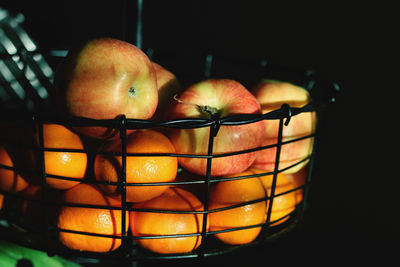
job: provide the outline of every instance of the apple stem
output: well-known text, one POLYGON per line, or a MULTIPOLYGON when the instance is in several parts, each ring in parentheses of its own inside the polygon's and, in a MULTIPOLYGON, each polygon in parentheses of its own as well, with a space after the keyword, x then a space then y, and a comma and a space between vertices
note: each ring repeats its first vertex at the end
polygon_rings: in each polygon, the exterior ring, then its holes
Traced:
POLYGON ((134 87, 135 86, 131 86, 129 89, 128 94, 130 97, 135 97, 136 95, 136 91, 134 87))
POLYGON ((178 98, 178 94, 175 94, 173 98, 179 103, 183 104, 190 105, 197 107, 199 111, 203 114, 207 114, 211 116, 211 118, 213 118, 219 116, 220 114, 218 109, 214 107, 206 105, 199 105, 197 104, 184 101, 178 98))

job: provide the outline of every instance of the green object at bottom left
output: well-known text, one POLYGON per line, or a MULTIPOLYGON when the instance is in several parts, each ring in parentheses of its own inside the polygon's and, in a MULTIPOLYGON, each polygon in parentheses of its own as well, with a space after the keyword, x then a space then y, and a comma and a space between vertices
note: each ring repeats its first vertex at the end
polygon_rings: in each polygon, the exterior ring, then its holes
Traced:
POLYGON ((22 266, 45 267, 81 267, 81 265, 57 256, 50 257, 44 252, 20 246, 6 241, 0 240, 0 267, 17 267, 22 266))

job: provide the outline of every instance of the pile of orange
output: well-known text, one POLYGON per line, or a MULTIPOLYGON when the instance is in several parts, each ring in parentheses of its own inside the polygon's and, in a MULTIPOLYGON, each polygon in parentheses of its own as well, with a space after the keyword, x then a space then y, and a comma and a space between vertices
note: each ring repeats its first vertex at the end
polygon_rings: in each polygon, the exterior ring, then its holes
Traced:
MULTIPOLYGON (((41 197, 42 172, 50 193, 56 196, 46 200, 56 203, 56 210, 51 210, 52 221, 59 229, 59 241, 69 249, 98 252, 110 252, 119 248, 125 236, 133 235, 140 246, 152 252, 166 254, 191 252, 202 244, 203 230, 221 242, 232 245, 248 244, 256 239, 265 225, 273 227, 287 221, 297 205, 301 203, 303 196, 302 188, 307 172, 305 168, 295 174, 277 174, 274 196, 271 189, 274 176, 252 168, 242 173, 220 178, 211 184, 208 211, 204 210, 203 201, 205 184, 199 184, 193 187, 171 186, 178 174, 178 163, 174 147, 166 135, 157 130, 135 130, 127 136, 126 145, 127 158, 123 163, 122 155, 123 143, 117 138, 99 143, 93 159, 88 156, 87 140, 65 126, 54 124, 43 124, 42 128, 43 138, 38 138, 39 128, 37 124, 29 134, 35 137, 26 138, 31 143, 26 146, 31 161, 24 157, 20 157, 20 151, 14 146, 4 144, 0 145, 0 209, 4 210, 11 193, 39 201, 41 197), (122 214, 122 192, 125 192, 126 214, 122 214), (253 177, 244 179, 239 177, 249 175, 253 177), (42 143, 44 150, 39 149, 42 143)), ((39 202, 31 203, 25 200, 14 206, 27 221, 31 222, 32 217, 40 224, 41 216, 32 216, 32 211, 41 214, 39 202)), ((205 179, 184 171, 179 174, 180 180, 205 179)))
MULTIPOLYGON (((177 158, 169 156, 130 156, 126 158, 126 182, 132 184, 126 188, 126 198, 128 202, 141 202, 149 200, 162 194, 169 186, 135 186, 134 183, 172 182, 176 177, 178 166, 177 158)), ((158 153, 163 154, 175 153, 175 148, 166 136, 156 131, 150 130, 138 130, 127 136, 126 149, 126 153, 140 153, 144 154, 151 153, 158 153)), ((122 174, 122 157, 120 156, 98 154, 94 163, 94 171, 96 179, 102 182, 117 183, 122 174)), ((117 139, 106 142, 100 149, 100 152, 117 152, 121 153, 122 149, 121 139, 117 139)), ((120 188, 116 185, 106 185, 100 185, 107 194, 116 196, 120 195, 120 188)))
MULTIPOLYGON (((251 227, 265 223, 266 219, 266 213, 267 203, 266 201, 267 193, 260 178, 245 179, 222 181, 213 186, 210 195, 210 209, 218 211, 209 213, 210 225, 210 230, 214 231, 229 230, 226 232, 222 232, 214 235, 219 239, 225 243, 234 245, 250 243, 257 237, 261 230, 261 226, 251 227), (258 200, 258 202, 235 207, 236 205, 258 200), (242 230, 228 231, 240 227, 250 227, 242 230), (221 208, 229 208, 225 210, 217 210, 221 208)), ((247 171, 239 174, 239 176, 251 175, 253 172, 247 171)), ((224 178, 231 178, 229 176, 224 178)))
MULTIPOLYGON (((62 230, 70 230, 78 232, 65 232, 61 231, 59 234, 60 240, 64 245, 72 249, 99 252, 106 252, 116 250, 121 244, 121 239, 117 237, 122 235, 122 211, 112 209, 112 207, 117 207, 121 205, 120 201, 104 195, 97 187, 87 184, 80 184, 66 191, 63 195, 62 199, 63 203, 72 204, 88 205, 93 207, 87 207, 63 206, 60 211, 57 221, 57 226, 62 230), (94 208, 97 206, 104 206, 107 208, 94 208), (99 234, 104 236, 89 235, 91 234, 99 234)), ((126 232, 128 230, 129 222, 129 214, 127 213, 125 217, 126 232)))
POLYGON ((203 205, 197 197, 188 191, 180 188, 173 187, 168 189, 160 196, 148 201, 134 204, 133 206, 134 210, 131 214, 130 218, 131 230, 133 235, 144 239, 138 239, 139 245, 151 251, 165 254, 190 252, 198 247, 201 243, 201 233, 203 225, 203 214, 194 212, 204 210, 203 205), (164 211, 161 213, 141 211, 141 209, 147 209, 164 211), (144 237, 153 237, 158 235, 158 238, 152 239, 147 239, 144 237), (186 213, 174 213, 174 211, 184 212, 186 213))
POLYGON ((301 203, 303 196, 301 186, 304 185, 307 172, 303 171, 293 175, 277 174, 274 193, 272 196, 272 185, 274 174, 268 174, 264 171, 251 168, 250 169, 237 175, 224 177, 212 187, 210 197, 210 231, 216 231, 215 236, 224 243, 237 245, 250 243, 257 238, 263 225, 268 222, 269 227, 276 226, 289 219, 291 213, 295 210, 297 205, 301 203), (228 179, 236 177, 238 179, 228 179), (271 202, 271 211, 269 211, 270 207, 271 202))

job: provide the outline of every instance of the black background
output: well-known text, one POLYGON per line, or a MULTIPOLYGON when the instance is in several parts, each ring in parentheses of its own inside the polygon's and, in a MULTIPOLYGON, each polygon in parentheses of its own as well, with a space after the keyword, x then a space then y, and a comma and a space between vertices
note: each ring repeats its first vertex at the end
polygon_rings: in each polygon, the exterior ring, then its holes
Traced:
MULTIPOLYGON (((220 1, 164 1, 144 0, 143 21, 143 46, 153 48, 156 56, 158 51, 170 51, 187 55, 208 52, 242 58, 264 58, 284 65, 313 69, 337 82, 343 88, 338 101, 329 112, 322 130, 323 135, 318 151, 308 210, 302 228, 276 243, 222 257, 211 258, 204 261, 184 261, 183 264, 199 265, 226 262, 228 266, 256 265, 281 266, 318 264, 322 266, 331 265, 356 265, 368 263, 383 266, 397 264, 396 254, 398 250, 400 233, 396 214, 400 204, 396 182, 399 178, 395 170, 398 145, 396 141, 396 118, 390 118, 397 113, 393 101, 399 88, 396 82, 395 21, 391 6, 370 4, 340 4, 335 1, 308 4, 285 1, 220 1)), ((135 42, 136 4, 123 1, 43 1, 2 1, 3 6, 14 12, 22 12, 25 16, 24 27, 44 52, 53 49, 67 49, 75 42, 95 36, 109 36, 135 42)), ((175 265, 181 262, 168 261, 157 264, 175 265)), ((153 263, 138 263, 145 266, 153 263)))

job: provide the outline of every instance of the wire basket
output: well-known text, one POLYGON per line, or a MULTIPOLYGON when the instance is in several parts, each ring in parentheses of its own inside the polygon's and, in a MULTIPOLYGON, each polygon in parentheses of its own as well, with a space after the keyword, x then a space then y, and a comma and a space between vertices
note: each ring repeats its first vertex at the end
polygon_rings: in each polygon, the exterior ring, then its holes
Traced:
MULTIPOLYGON (((3 238, 25 246, 45 251, 50 255, 60 255, 72 258, 121 261, 128 262, 149 259, 199 258, 230 253, 238 249, 276 240, 298 226, 302 219, 307 208, 307 197, 309 192, 316 149, 318 145, 319 135, 318 131, 326 108, 335 102, 339 88, 337 84, 309 70, 284 67, 263 59, 249 60, 224 57, 212 54, 201 54, 188 57, 175 54, 164 54, 148 49, 147 53, 151 59, 173 71, 184 86, 205 78, 221 77, 236 80, 249 87, 264 78, 289 82, 307 89, 313 101, 299 109, 284 103, 280 108, 265 114, 245 114, 207 119, 193 118, 160 121, 131 119, 123 116, 117 119, 101 120, 74 117, 72 118, 58 117, 46 108, 51 99, 46 99, 42 107, 39 91, 35 90, 27 96, 28 100, 18 101, 17 107, 8 104, 4 105, 0 123, 30 129, 38 136, 38 146, 23 145, 0 135, 0 143, 22 147, 25 151, 33 151, 38 158, 39 172, 29 173, 39 177, 40 194, 36 198, 0 189, 0 194, 4 196, 2 209, 0 213, 0 233, 3 238), (116 207, 65 203, 54 200, 53 196, 55 192, 47 187, 47 179, 57 179, 99 185, 106 184, 95 180, 92 164, 88 164, 88 169, 84 180, 52 175, 45 172, 45 152, 79 152, 88 154, 88 163, 92 163, 99 153, 96 148, 100 145, 100 141, 82 137, 86 145, 84 149, 57 149, 44 147, 43 125, 49 123, 63 125, 69 127, 104 127, 118 129, 122 152, 112 154, 122 158, 121 173, 117 183, 105 183, 119 187, 121 192, 120 205, 116 207), (209 128, 208 149, 207 154, 151 153, 127 153, 127 134, 128 130, 153 129, 197 129, 209 128), (160 183, 128 183, 126 171, 127 157, 158 157, 158 156, 201 158, 207 161, 206 175, 199 175, 194 178, 160 183), (202 202, 204 209, 192 211, 133 208, 126 198, 126 190, 132 186, 162 186, 192 188, 199 189, 196 195, 202 202), (63 229, 59 228, 51 219, 53 210, 65 206, 95 209, 107 209, 121 211, 121 234, 109 235, 63 229), (250 149, 218 154, 213 152, 213 143, 221 127, 247 125, 263 120, 274 120, 279 122, 278 138, 275 144, 250 149), (126 212, 130 213, 136 211, 158 213, 189 214, 203 214, 198 232, 186 234, 150 235, 135 236, 127 227, 126 212), (266 175, 272 175, 272 183, 270 191, 265 197, 239 203, 216 209, 210 209, 210 190, 215 184, 226 181, 252 179, 266 175), (212 160, 269 149, 276 149, 275 165, 273 171, 227 178, 211 176, 212 160), (265 202, 268 207, 265 221, 261 223, 212 231, 208 230, 209 214, 250 205, 265 202), (59 240, 58 235, 62 232, 121 240, 121 244, 118 249, 104 253, 74 250, 66 248, 59 240), (201 245, 191 252, 170 254, 159 254, 147 251, 138 244, 139 239, 201 237, 201 245), (288 141, 283 141, 283 129, 289 124, 292 117, 308 112, 316 112, 318 119, 316 131, 312 134, 288 141), (284 144, 314 138, 312 153, 289 167, 279 168, 281 148, 284 144), (306 179, 303 184, 285 192, 276 193, 277 180, 278 174, 308 161, 306 168, 306 179), (272 206, 276 198, 294 192, 301 192, 301 200, 291 212, 276 220, 271 219, 272 206), (227 245, 215 238, 216 234, 256 228, 262 228, 254 241, 241 245, 227 245), (7 199, 28 206, 35 203, 42 211, 34 224, 22 218, 14 209, 7 209, 7 199), (30 105, 29 96, 34 98, 35 106, 30 105), (188 69, 194 61, 198 66, 188 69), (26 107, 18 109, 21 105, 26 107)), ((0 170, 8 170, 16 173, 27 172, 17 166, 0 165, 0 170)), ((40 59, 35 51, 27 53, 23 46, 19 53, 25 57, 40 59)), ((47 74, 47 93, 51 98, 51 75, 47 74)), ((5 52, 1 59, 11 63, 16 59, 5 52)), ((2 81, 2 86, 8 87, 13 81, 7 79, 2 81)), ((22 73, 26 73, 26 67, 22 67, 22 73)), ((46 64, 40 56, 41 64, 46 64)), ((29 80, 25 85, 33 84, 29 80)), ((178 172, 185 172, 180 167, 178 172)))
MULTIPOLYGON (((314 147, 311 155, 284 169, 279 169, 279 162, 281 147, 286 144, 282 140, 282 129, 289 123, 291 118, 301 113, 308 112, 316 112, 318 116, 330 103, 335 102, 335 95, 338 90, 337 84, 320 78, 311 72, 278 67, 268 64, 264 61, 252 62, 244 62, 214 57, 214 67, 220 62, 224 64, 243 66, 258 77, 272 77, 286 80, 302 85, 309 91, 313 99, 312 103, 300 108, 293 108, 286 104, 278 109, 263 115, 246 114, 210 119, 186 119, 159 121, 130 119, 123 116, 117 119, 107 120, 95 120, 83 118, 60 118, 49 115, 28 113, 23 116, 16 114, 9 114, 2 118, 2 122, 10 122, 22 125, 30 125, 37 133, 39 137, 39 147, 25 147, 26 150, 34 150, 39 153, 41 170, 39 174, 41 179, 40 187, 42 193, 38 199, 33 199, 19 194, 1 191, 5 198, 11 197, 27 201, 39 203, 43 209, 41 227, 34 227, 21 220, 18 216, 12 212, 2 211, 1 215, 2 227, 1 232, 6 238, 18 243, 46 251, 51 255, 58 254, 79 257, 118 259, 130 260, 180 258, 194 258, 221 254, 231 252, 239 248, 251 246, 267 241, 271 241, 290 231, 299 224, 305 212, 315 156, 315 148, 318 141, 318 127, 316 133, 289 142, 297 142, 306 138, 315 138, 314 147), (119 181, 113 184, 121 188, 121 205, 110 209, 122 210, 122 222, 121 229, 126 229, 125 212, 131 212, 135 210, 126 199, 126 189, 130 186, 196 186, 202 189, 202 194, 199 198, 203 201, 204 209, 200 211, 189 211, 169 210, 168 213, 183 214, 204 214, 200 232, 182 235, 142 236, 134 236, 128 231, 122 231, 121 235, 105 235, 61 229, 49 222, 50 210, 60 206, 71 206, 93 208, 106 208, 100 206, 57 203, 50 199, 51 191, 46 184, 46 179, 79 180, 73 178, 63 177, 47 174, 44 170, 44 155, 45 151, 74 152, 87 153, 92 160, 98 152, 86 149, 81 150, 50 149, 43 146, 43 127, 44 123, 54 123, 67 126, 104 127, 114 128, 119 130, 122 147, 118 156, 122 156, 122 172, 119 181), (141 183, 131 184, 126 181, 126 158, 132 156, 161 156, 153 153, 137 154, 127 153, 126 142, 127 131, 134 129, 156 129, 161 127, 166 128, 192 129, 205 127, 210 129, 208 144, 209 149, 206 155, 184 154, 162 154, 162 156, 181 157, 199 157, 207 160, 207 175, 185 180, 161 183, 141 183), (285 221, 276 226, 272 226, 278 222, 272 220, 270 211, 264 223, 216 231, 207 230, 207 221, 210 213, 266 201, 271 210, 274 198, 300 190, 303 192, 302 200, 293 211, 278 220, 285 221), (273 145, 248 150, 219 154, 213 154, 213 142, 218 133, 219 128, 228 125, 242 125, 254 123, 261 120, 279 120, 278 142, 273 145), (256 178, 264 175, 273 175, 271 194, 263 198, 241 203, 218 209, 212 210, 208 209, 210 198, 210 187, 221 181, 256 178), (214 159, 271 148, 277 148, 275 169, 271 172, 229 178, 211 177, 211 167, 214 159), (120 248, 115 251, 104 253, 78 251, 67 249, 58 242, 58 233, 62 231, 87 235, 121 239, 122 243, 120 248), (203 245, 193 251, 188 253, 166 255, 149 252, 141 248, 136 241, 140 239, 171 238, 201 236, 203 245), (301 186, 280 194, 274 194, 278 174, 293 166, 303 163, 309 161, 306 182, 301 186), (262 227, 262 231, 254 241, 245 245, 225 245, 214 238, 215 234, 252 228, 262 227), (295 75, 297 80, 292 79, 295 75)), ((102 184, 93 178, 93 174, 89 171, 89 175, 81 182, 92 184, 102 184)), ((18 172, 18 168, 0 165, 1 168, 18 172)), ((205 73, 220 76, 218 73, 206 68, 205 73)), ((165 210, 142 210, 142 211, 163 213, 165 210)), ((205 61, 209 63, 210 55, 206 55, 205 61)))

